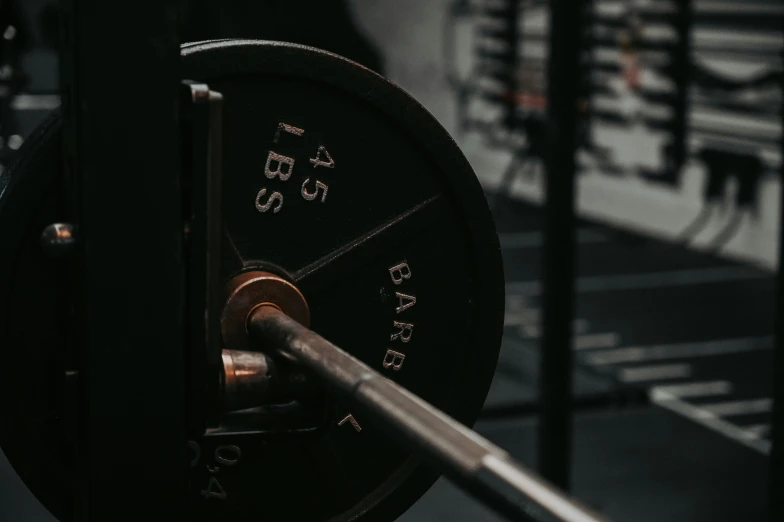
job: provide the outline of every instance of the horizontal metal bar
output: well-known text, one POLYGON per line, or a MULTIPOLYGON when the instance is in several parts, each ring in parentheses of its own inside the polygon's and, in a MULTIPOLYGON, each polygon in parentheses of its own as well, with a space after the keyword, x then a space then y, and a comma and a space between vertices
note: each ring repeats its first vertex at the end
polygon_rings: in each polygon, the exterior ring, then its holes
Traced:
POLYGON ((528 521, 597 522, 603 519, 517 463, 504 451, 397 384, 271 306, 260 306, 249 316, 248 329, 253 339, 267 350, 274 350, 288 357, 293 357, 323 379, 331 389, 364 410, 368 417, 401 435, 409 450, 433 462, 459 486, 511 520, 528 521))

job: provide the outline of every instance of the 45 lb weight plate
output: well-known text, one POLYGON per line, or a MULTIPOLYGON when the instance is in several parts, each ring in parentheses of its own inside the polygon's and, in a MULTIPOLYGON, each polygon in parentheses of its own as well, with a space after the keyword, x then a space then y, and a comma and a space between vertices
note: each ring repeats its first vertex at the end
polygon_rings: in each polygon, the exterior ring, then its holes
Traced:
MULTIPOLYGON (((477 179, 457 146, 429 113, 396 86, 362 66, 323 51, 291 44, 230 40, 185 45, 182 50, 184 78, 203 82, 223 95, 223 217, 226 230, 224 276, 226 283, 245 272, 271 272, 291 282, 301 291, 310 308, 310 328, 465 424, 473 424, 486 396, 498 356, 503 318, 503 279, 499 245, 490 213, 477 179)), ((402 450, 385 433, 338 401, 328 401, 326 420, 303 437, 267 437, 252 430, 216 430, 191 443, 193 517, 199 520, 388 521, 396 518, 431 486, 437 475, 402 450)), ((36 412, 36 421, 23 418, 26 412, 6 402, 1 404, 0 443, 20 475, 58 518, 68 520, 67 499, 55 493, 68 471, 46 478, 39 460, 40 445, 53 442, 54 436, 29 435, 49 423, 59 438, 68 427, 59 424, 56 394, 61 335, 30 330, 31 319, 10 322, 8 312, 28 288, 13 281, 53 278, 58 265, 46 260, 35 241, 43 223, 58 220, 56 207, 41 205, 37 214, 21 203, 21 198, 51 198, 58 180, 57 160, 39 156, 56 154, 59 129, 50 121, 50 130, 25 144, 28 156, 12 171, 0 204, 0 238, 13 254, 0 261, 3 290, 0 308, 0 354, 5 362, 0 369, 2 392, 20 394, 36 412), (16 369, 37 367, 46 370, 19 374, 16 369)), ((58 300, 56 286, 35 289, 36 298, 53 303, 44 312, 55 318, 58 300)), ((60 458, 56 450, 47 450, 51 462, 60 458)))

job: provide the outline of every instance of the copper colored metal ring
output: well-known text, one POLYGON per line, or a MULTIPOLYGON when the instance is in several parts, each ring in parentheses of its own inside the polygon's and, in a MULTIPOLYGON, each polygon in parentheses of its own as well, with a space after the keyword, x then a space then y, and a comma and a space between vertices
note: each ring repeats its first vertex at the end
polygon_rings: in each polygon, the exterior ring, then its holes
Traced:
POLYGON ((260 271, 251 271, 239 275, 231 280, 227 286, 226 301, 221 318, 221 328, 224 349, 240 351, 260 351, 258 346, 251 342, 247 328, 247 320, 253 310, 262 305, 273 306, 307 328, 310 326, 310 314, 308 304, 301 292, 290 282, 272 273, 260 271))

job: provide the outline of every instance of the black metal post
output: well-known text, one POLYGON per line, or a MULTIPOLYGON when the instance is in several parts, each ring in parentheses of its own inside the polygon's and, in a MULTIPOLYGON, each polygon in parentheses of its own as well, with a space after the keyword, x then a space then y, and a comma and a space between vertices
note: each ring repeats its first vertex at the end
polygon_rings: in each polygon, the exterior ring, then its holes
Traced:
POLYGON ((517 114, 519 87, 519 67, 522 50, 520 47, 520 34, 521 30, 520 25, 520 16, 521 4, 520 0, 508 0, 508 25, 507 43, 510 60, 508 64, 508 90, 506 104, 506 121, 510 130, 515 131, 518 126, 518 119, 517 114))
POLYGON ((538 464, 540 472, 546 479, 564 490, 568 490, 570 480, 571 446, 572 373, 571 328, 574 304, 575 212, 575 156, 578 122, 578 102, 581 86, 580 56, 585 12, 583 1, 552 0, 550 4, 550 55, 548 67, 548 124, 549 148, 546 167, 543 272, 543 331, 540 376, 540 396, 541 412, 538 431, 538 464))
POLYGON ((584 13, 584 21, 582 27, 581 63, 580 67, 581 81, 580 87, 579 110, 580 120, 578 129, 577 146, 591 150, 594 146, 593 130, 591 123, 593 117, 592 110, 592 100, 595 88, 595 81, 593 73, 593 57, 596 46, 595 29, 596 24, 595 15, 595 0, 584 0, 582 8, 584 13))
POLYGON ((693 9, 692 0, 681 0, 676 3, 675 27, 678 37, 677 43, 672 50, 671 57, 672 77, 676 86, 675 99, 673 100, 672 147, 671 157, 672 161, 669 167, 673 171, 665 173, 672 182, 680 179, 680 172, 687 158, 687 140, 689 109, 689 87, 690 81, 692 40, 691 35, 693 20, 693 9))
MULTIPOLYGON (((776 337, 773 374, 774 378, 774 397, 771 440, 772 444, 769 471, 768 497, 769 501, 769 520, 784 520, 784 348, 784 209, 780 208, 779 253, 779 263, 777 275, 777 296, 775 320, 775 333, 776 337)), ((784 161, 780 168, 782 173, 781 180, 782 188, 780 196, 780 207, 784 205, 784 161)), ((782 98, 784 98, 784 75, 781 79, 782 98)), ((782 61, 784 61, 784 48, 781 52, 782 61)), ((784 137, 782 137, 782 151, 784 151, 784 137)), ((781 123, 784 128, 784 115, 781 123)))
POLYGON ((183 521, 187 479, 184 337, 183 219, 178 136, 179 54, 176 0, 141 0, 133 2, 62 1, 63 50, 61 68, 64 102, 66 183, 73 197, 72 215, 77 227, 78 255, 75 282, 77 294, 74 329, 78 334, 72 379, 77 383, 79 431, 76 472, 79 486, 74 519, 78 521, 183 521))

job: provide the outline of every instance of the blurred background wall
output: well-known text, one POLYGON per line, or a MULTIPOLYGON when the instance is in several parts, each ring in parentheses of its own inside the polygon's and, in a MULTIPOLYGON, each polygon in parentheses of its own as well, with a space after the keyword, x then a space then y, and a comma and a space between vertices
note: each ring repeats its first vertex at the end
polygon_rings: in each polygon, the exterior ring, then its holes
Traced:
MULTIPOLYGON (((585 46, 594 67, 593 82, 604 86, 590 95, 593 111, 590 121, 593 142, 607 154, 600 160, 582 153, 578 203, 582 215, 669 240, 683 240, 696 248, 713 250, 772 269, 777 261, 781 154, 781 96, 776 74, 781 74, 782 19, 784 4, 776 0, 733 1, 697 0, 691 1, 692 23, 689 33, 685 160, 678 173, 668 173, 663 150, 672 132, 667 121, 674 116, 671 70, 678 58, 676 17, 668 18, 682 2, 663 0, 595 0, 592 7, 595 17, 590 29, 596 38, 585 46), (762 164, 757 174, 754 160, 730 173, 713 173, 700 154, 705 148, 736 151, 738 155, 758 158, 762 164), (638 90, 633 92, 624 84, 622 40, 631 27, 638 40, 638 90), (737 204, 738 192, 749 188, 754 194, 751 202, 737 204), (714 178, 718 193, 706 198, 709 182, 714 178)), ((350 0, 360 26, 379 47, 385 59, 387 75, 425 105, 457 139, 487 189, 497 189, 513 155, 512 151, 490 147, 479 133, 459 133, 455 92, 448 83, 444 30, 454 24, 454 67, 467 78, 477 64, 478 49, 493 42, 477 35, 476 27, 493 23, 481 14, 450 21, 450 12, 460 0, 350 0)), ((533 64, 546 58, 546 35, 548 20, 546 1, 519 1, 520 62, 533 64)), ((542 194, 542 177, 516 176, 510 193, 537 202, 542 194)), ((468 108, 480 119, 490 111, 479 103, 468 108)), ((536 68, 520 68, 522 80, 536 76, 536 68)), ((474 5, 503 7, 504 1, 474 1, 474 5)))

